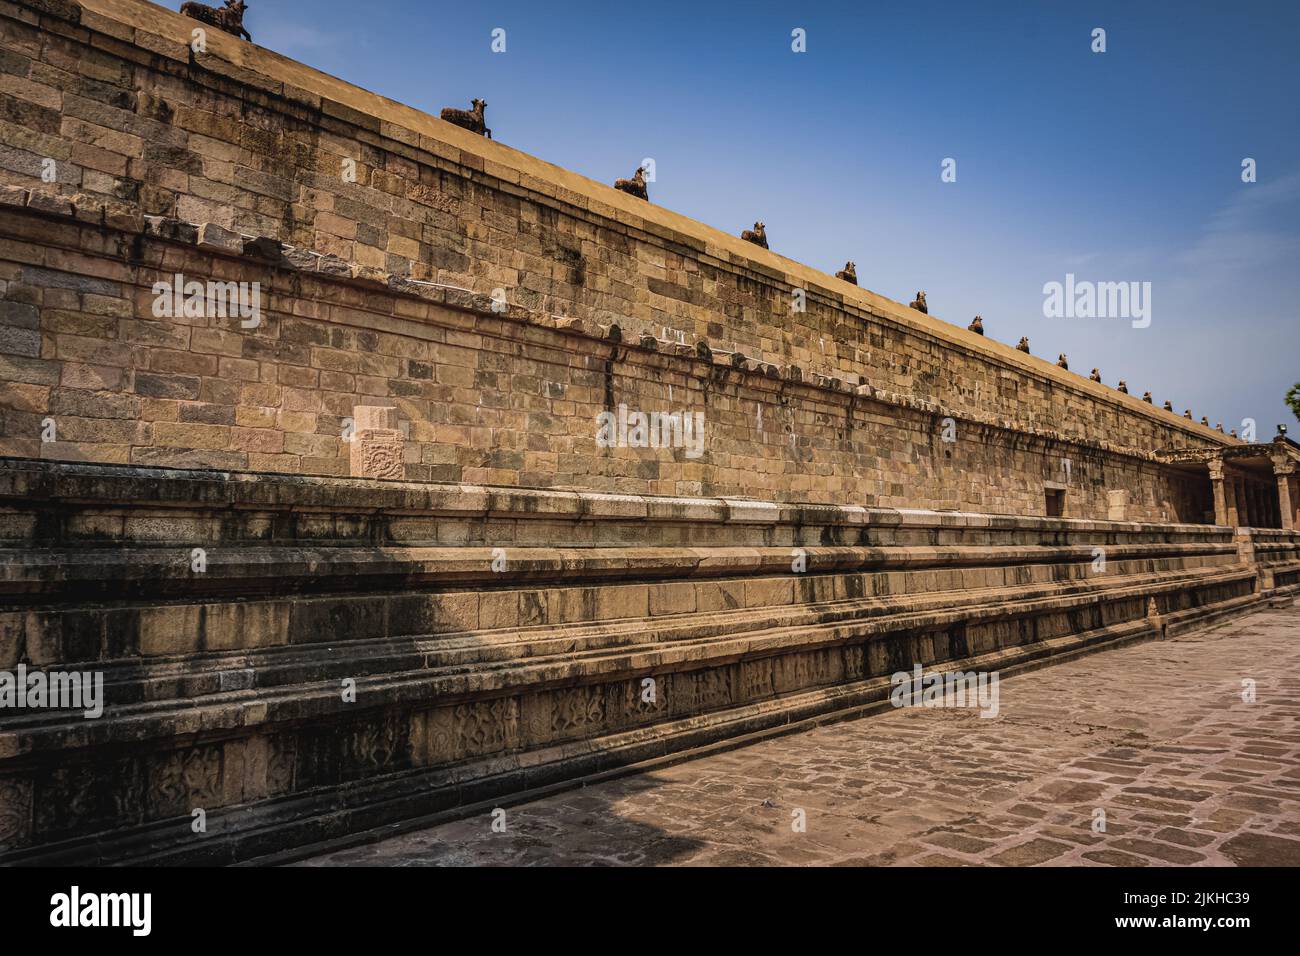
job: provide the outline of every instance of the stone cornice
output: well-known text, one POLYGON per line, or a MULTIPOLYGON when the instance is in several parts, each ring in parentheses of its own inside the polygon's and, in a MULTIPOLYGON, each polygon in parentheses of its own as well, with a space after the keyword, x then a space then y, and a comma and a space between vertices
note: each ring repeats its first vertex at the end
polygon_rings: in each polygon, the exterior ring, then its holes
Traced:
POLYGON ((525 519, 575 519, 593 521, 682 521, 720 524, 924 528, 983 528, 1036 531, 1140 531, 1200 533, 1216 530, 1207 525, 1094 520, 823 504, 788 503, 740 498, 675 497, 384 480, 53 461, 0 457, 0 499, 117 502, 153 508, 260 509, 285 512, 346 511, 351 513, 525 519))

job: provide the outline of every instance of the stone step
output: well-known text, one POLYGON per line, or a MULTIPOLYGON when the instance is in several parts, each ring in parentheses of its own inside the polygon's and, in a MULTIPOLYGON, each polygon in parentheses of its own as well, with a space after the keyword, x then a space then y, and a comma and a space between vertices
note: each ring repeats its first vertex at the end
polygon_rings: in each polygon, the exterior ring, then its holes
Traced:
MULTIPOLYGON (((17 564, 0 573, 0 666, 72 667, 104 674, 106 707, 97 720, 49 710, 0 712, 0 817, 7 821, 5 863, 109 860, 234 861, 423 814, 460 811, 486 800, 738 738, 879 707, 892 672, 926 668, 1024 667, 1237 614, 1259 604, 1258 575, 1223 529, 708 501, 384 487, 388 483, 160 474, 160 470, 0 462, 0 556, 17 564), (431 546, 358 544, 353 534, 408 530, 437 539, 439 527, 459 540, 431 546), (517 581, 488 570, 493 540, 507 541, 523 572, 517 581), (554 552, 535 540, 560 511, 568 533, 554 552), (179 557, 204 541, 211 571, 190 575, 179 557), (188 826, 196 806, 209 813, 211 838, 197 839, 188 826), (802 540, 809 570, 795 574, 790 549, 802 540), (1092 573, 1093 548, 1106 548, 1106 573, 1092 573), (46 545, 24 539, 38 524, 49 531, 46 545), (355 703, 341 693, 348 678, 356 681, 355 703)), ((1283 580, 1300 566, 1283 548, 1269 567, 1283 580)))
MULTIPOLYGON (((254 684, 259 668, 251 668, 250 686, 211 694, 111 706, 100 719, 89 723, 48 711, 28 712, 0 723, 27 753, 110 742, 121 732, 119 724, 130 723, 133 738, 163 737, 200 730, 247 729, 257 724, 346 713, 352 706, 341 699, 337 674, 354 678, 363 706, 400 706, 559 685, 720 666, 739 660, 804 652, 829 645, 870 642, 891 634, 941 633, 957 624, 966 636, 983 624, 1060 614, 1129 602, 1132 618, 1145 618, 1147 599, 1177 591, 1177 581, 1099 587, 1100 594, 1051 595, 1028 600, 1000 588, 983 595, 965 596, 961 607, 934 601, 919 611, 901 603, 874 602, 874 615, 863 617, 850 610, 794 625, 759 621, 725 630, 713 627, 707 637, 696 631, 687 638, 665 639, 662 632, 633 647, 601 643, 579 653, 563 637, 564 653, 515 653, 485 667, 480 659, 456 665, 432 666, 426 658, 421 666, 376 673, 363 660, 333 663, 334 679, 295 684, 254 684)), ((1253 583, 1253 574, 1237 570, 1195 577, 1196 588, 1253 583)), ((115 700, 115 683, 106 685, 115 700)), ((973 652, 969 646, 956 656, 973 652)))

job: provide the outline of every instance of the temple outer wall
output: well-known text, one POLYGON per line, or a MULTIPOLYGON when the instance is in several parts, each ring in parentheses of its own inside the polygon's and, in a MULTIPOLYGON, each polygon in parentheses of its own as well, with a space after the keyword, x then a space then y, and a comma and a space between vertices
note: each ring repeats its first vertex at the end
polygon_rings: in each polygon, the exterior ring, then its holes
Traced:
POLYGON ((230 862, 557 785, 730 740, 887 706, 891 674, 916 665, 1004 672, 1131 641, 1162 638, 1292 596, 1300 587, 1300 534, 1212 526, 1211 481, 1158 455, 1238 446, 1216 432, 683 218, 219 34, 200 55, 185 46, 194 22, 137 0, 0 0, 0 260, 0 456, 0 524, 0 665, 103 667, 111 681, 103 721, 55 712, 6 714, 0 732, 0 862, 230 862), (264 310, 252 326, 206 313, 158 315, 156 284, 176 277, 257 286, 264 310), (622 410, 701 413, 701 448, 602 447, 598 416, 622 410), (211 840, 192 832, 192 807, 212 809, 211 840), (40 179, 41 158, 55 159, 56 182, 40 179), (788 309, 795 290, 807 291, 807 312, 788 309), (338 690, 359 677, 355 701, 338 690))
POLYGON ((613 340, 611 331, 530 313, 493 314, 489 303, 421 286, 419 295, 293 268, 194 241, 113 231, 25 210, 0 210, 0 231, 14 237, 0 258, 8 314, 27 317, 40 353, 0 359, 6 379, 0 452, 20 457, 345 476, 350 473, 354 416, 372 406, 396 408, 406 479, 675 495, 733 496, 1042 515, 1045 486, 1065 491, 1066 517, 1107 517, 1114 488, 1126 490, 1126 519, 1202 521, 1213 502, 1199 501, 1196 483, 1136 454, 1013 429, 894 393, 831 379, 800 383, 729 355, 613 340), (260 285, 266 306, 259 327, 244 330, 237 319, 154 319, 152 286, 176 273, 260 285), (703 433, 674 447, 616 447, 624 409, 695 415, 703 433), (615 447, 598 442, 603 413, 609 413, 615 447))
POLYGON ((346 474, 345 421, 356 406, 397 406, 408 430, 406 477, 673 494, 722 494, 1042 514, 1047 490, 1065 490, 1064 516, 1106 516, 1109 491, 1129 491, 1129 519, 1203 521, 1214 507, 1201 488, 1153 461, 1153 449, 1216 447, 1231 440, 1194 423, 672 213, 217 33, 201 55, 187 47, 193 21, 139 0, 0 4, 4 72, 5 201, 0 381, 6 383, 0 449, 6 454, 329 474, 346 474), (154 319, 151 284, 179 272, 189 279, 258 282, 266 292, 267 322, 251 332, 232 319, 154 319), (595 415, 625 404, 633 411, 702 412, 709 438, 704 456, 687 459, 680 449, 597 449, 595 415), (260 253, 288 242, 288 258, 243 258, 243 237, 260 239, 260 253), (213 241, 196 251, 165 247, 194 240, 199 225, 213 241), (59 425, 57 442, 37 442, 46 419, 59 425), (41 158, 55 161, 56 183, 40 179, 41 158), (500 315, 486 306, 496 289, 510 306, 500 315), (83 220, 77 235, 47 223, 83 220), (797 291, 806 293, 806 311, 791 309, 797 291))

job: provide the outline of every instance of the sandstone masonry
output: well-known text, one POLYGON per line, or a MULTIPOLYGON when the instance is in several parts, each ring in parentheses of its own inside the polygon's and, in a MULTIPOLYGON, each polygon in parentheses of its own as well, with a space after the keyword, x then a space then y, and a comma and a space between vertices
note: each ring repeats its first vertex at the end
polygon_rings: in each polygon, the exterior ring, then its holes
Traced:
POLYGON ((986 338, 215 31, 203 53, 187 46, 194 21, 140 0, 0 0, 0 667, 95 670, 106 678, 101 720, 53 710, 0 712, 0 863, 243 861, 431 814, 463 814, 512 795, 886 705, 891 672, 919 665, 1008 671, 1220 620, 1300 591, 1299 447, 1284 438, 1250 445, 986 338), (700 454, 671 442, 597 441, 602 412, 702 415, 700 454), (220 314, 208 306, 217 297, 257 308, 220 314), (191 829, 194 808, 209 814, 206 835, 191 829))

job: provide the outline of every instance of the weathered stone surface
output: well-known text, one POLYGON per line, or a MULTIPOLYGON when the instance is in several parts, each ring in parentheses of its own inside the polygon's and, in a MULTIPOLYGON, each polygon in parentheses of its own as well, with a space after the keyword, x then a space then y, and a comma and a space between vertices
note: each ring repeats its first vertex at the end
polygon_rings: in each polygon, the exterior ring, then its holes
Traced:
POLYGON ((353 411, 354 422, 357 431, 368 430, 395 431, 399 429, 399 409, 393 406, 356 406, 353 411))
POLYGON ((1122 521, 1127 519, 1129 491, 1121 489, 1108 492, 1108 512, 1107 516, 1109 520, 1122 521))

